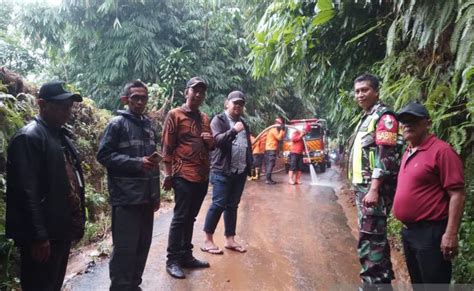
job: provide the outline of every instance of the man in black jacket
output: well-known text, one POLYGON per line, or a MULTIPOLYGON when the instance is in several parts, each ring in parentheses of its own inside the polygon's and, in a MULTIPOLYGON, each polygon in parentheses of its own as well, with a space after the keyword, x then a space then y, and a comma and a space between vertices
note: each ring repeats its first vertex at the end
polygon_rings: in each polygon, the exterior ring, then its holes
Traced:
POLYGON ((112 119, 105 130, 98 151, 97 160, 107 168, 108 176, 108 184, 112 209, 112 235, 114 247, 109 267, 111 283, 110 290, 139 290, 152 238, 153 222, 153 213, 159 209, 160 201, 159 156, 156 152, 157 137, 149 119, 143 115, 148 99, 148 91, 146 86, 143 82, 136 80, 125 85, 121 99, 124 103, 128 104, 128 111, 118 111, 119 115, 112 119))
POLYGON ((225 238, 226 236, 225 248, 231 250, 241 253, 246 252, 246 249, 240 244, 235 241, 237 218, 237 210, 245 184, 246 178, 250 174, 252 162, 252 157, 249 126, 245 123, 242 117, 245 101, 245 97, 243 93, 239 91, 234 91, 229 94, 225 104, 225 112, 214 117, 211 122, 211 128, 215 141, 216 149, 212 152, 211 167, 211 182, 213 185, 212 203, 207 213, 204 228, 206 239, 204 245, 200 250, 214 254, 221 254, 224 252, 215 245, 213 238, 214 232, 222 214, 224 214, 225 238))
POLYGON ((21 261, 21 285, 23 290, 60 290, 64 279, 71 243, 78 240, 83 236, 85 219, 84 202, 84 182, 78 154, 70 139, 70 134, 63 126, 70 118, 74 102, 82 102, 82 96, 66 91, 62 80, 45 83, 40 89, 38 101, 40 115, 17 132, 9 144, 7 168, 7 188, 6 233, 8 237, 12 238, 20 249, 21 261))

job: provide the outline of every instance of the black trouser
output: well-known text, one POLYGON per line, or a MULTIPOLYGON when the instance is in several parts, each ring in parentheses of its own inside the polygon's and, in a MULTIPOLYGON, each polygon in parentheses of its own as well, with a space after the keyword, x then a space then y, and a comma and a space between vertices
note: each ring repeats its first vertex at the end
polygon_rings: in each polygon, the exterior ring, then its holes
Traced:
POLYGON ((446 229, 447 221, 430 222, 426 221, 408 225, 402 229, 402 236, 406 261, 412 284, 449 284, 451 280, 452 268, 451 261, 444 260, 440 247, 442 237, 446 229))
POLYGON ((148 204, 112 206, 112 234, 114 249, 110 261, 109 268, 111 283, 110 290, 136 290, 142 281, 142 276, 145 266, 152 239, 154 211, 153 210, 153 203, 148 204))
POLYGON ((64 280, 69 254, 71 243, 70 241, 50 241, 50 256, 47 262, 44 263, 40 263, 34 260, 31 255, 30 245, 20 247, 21 263, 21 286, 24 291, 32 290, 45 291, 53 291, 60 290, 64 280))
POLYGON ((268 150, 265 152, 265 156, 266 174, 266 179, 267 181, 271 181, 272 179, 272 172, 275 165, 276 158, 277 154, 277 151, 273 150, 268 150))
POLYGON ((194 223, 208 189, 208 181, 202 182, 201 183, 191 182, 182 178, 176 177, 172 179, 172 186, 174 190, 175 202, 174 212, 169 232, 167 252, 167 264, 178 263, 183 260, 191 259, 193 246, 192 241, 194 223))

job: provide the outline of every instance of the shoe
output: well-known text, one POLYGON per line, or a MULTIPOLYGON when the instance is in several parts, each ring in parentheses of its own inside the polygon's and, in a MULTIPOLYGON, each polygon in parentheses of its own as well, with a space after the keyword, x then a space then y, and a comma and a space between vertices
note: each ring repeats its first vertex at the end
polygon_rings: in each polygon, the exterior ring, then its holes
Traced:
POLYGON ((180 279, 184 279, 185 277, 184 271, 182 270, 181 266, 177 263, 170 263, 170 264, 166 266, 166 269, 167 273, 171 275, 172 277, 180 279))
POLYGON ((244 253, 248 251, 243 247, 244 246, 237 245, 235 246, 225 246, 226 249, 241 253, 244 253))
POLYGON ((216 246, 217 247, 200 247, 201 251, 206 252, 211 254, 220 255, 224 253, 220 248, 216 246))
POLYGON ((272 180, 266 180, 265 183, 271 185, 277 184, 276 183, 276 182, 272 180))
POLYGON ((193 257, 192 259, 184 261, 181 264, 183 268, 209 268, 210 266, 211 265, 207 262, 202 260, 199 260, 193 257))

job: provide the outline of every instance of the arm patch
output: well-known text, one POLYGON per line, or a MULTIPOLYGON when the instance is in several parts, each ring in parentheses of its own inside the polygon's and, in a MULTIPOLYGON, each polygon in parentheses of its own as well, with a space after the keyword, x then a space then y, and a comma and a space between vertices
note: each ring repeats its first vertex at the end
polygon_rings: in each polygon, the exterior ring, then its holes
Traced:
POLYGON ((383 114, 377 123, 376 132, 376 145, 385 145, 394 146, 397 144, 398 122, 392 114, 383 114))

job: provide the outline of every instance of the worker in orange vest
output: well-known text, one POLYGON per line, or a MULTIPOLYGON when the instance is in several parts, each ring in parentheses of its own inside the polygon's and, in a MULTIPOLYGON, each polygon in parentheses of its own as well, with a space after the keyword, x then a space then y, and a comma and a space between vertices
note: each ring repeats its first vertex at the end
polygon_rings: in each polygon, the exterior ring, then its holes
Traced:
POLYGON ((274 127, 269 130, 267 135, 265 149, 266 176, 266 184, 272 185, 277 183, 271 179, 272 172, 275 165, 276 158, 278 153, 278 148, 279 142, 284 138, 285 134, 285 125, 282 118, 275 118, 275 125, 279 127, 274 127))
POLYGON ((256 139, 252 134, 251 137, 252 149, 253 159, 253 163, 252 176, 251 174, 250 180, 258 180, 260 179, 261 171, 264 159, 265 150, 266 136, 266 132, 256 139))

